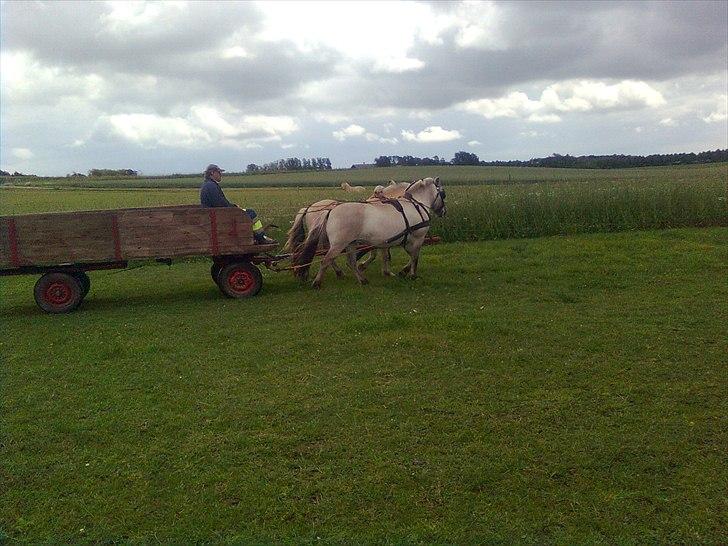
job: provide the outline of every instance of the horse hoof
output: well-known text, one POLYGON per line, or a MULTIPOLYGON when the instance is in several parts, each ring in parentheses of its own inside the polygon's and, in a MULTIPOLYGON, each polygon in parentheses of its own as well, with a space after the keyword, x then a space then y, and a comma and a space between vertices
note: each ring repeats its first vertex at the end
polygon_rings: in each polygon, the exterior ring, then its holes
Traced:
POLYGON ((344 277, 344 273, 341 271, 337 271, 336 273, 336 277, 338 278, 342 278, 344 277))
POLYGON ((404 271, 400 271, 398 274, 400 277, 405 278, 410 274, 408 273, 410 272, 402 270, 404 271))
POLYGON ((311 285, 312 288, 317 290, 321 288, 321 283, 319 282, 314 281, 311 285))
POLYGON ((359 281, 361 285, 366 285, 370 282, 366 279, 364 278, 359 281))

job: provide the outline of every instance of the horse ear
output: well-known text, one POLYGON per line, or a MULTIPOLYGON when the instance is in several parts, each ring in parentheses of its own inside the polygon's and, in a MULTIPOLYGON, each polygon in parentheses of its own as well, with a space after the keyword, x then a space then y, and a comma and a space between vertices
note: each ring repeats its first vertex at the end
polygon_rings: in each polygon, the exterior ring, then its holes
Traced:
POLYGON ((436 185, 439 186, 440 184, 440 180, 439 176, 434 178, 436 179, 434 180, 436 185))

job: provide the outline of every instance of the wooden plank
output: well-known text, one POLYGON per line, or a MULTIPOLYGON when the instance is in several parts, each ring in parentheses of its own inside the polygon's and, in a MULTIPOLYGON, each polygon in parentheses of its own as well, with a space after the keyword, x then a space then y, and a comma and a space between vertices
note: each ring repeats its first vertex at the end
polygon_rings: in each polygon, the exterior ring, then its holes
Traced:
POLYGON ((240 251, 253 245, 252 221, 243 210, 238 208, 227 207, 215 209, 216 213, 217 240, 218 254, 229 254, 244 253, 240 251))
POLYGON ((38 214, 0 217, 0 268, 7 269, 35 265, 58 265, 68 263, 106 262, 159 257, 178 257, 198 255, 224 255, 253 253, 259 251, 253 244, 252 223, 242 209, 232 207, 211 209, 198 206, 172 206, 96 211, 38 214))
POLYGON ((10 265, 15 267, 30 265, 50 265, 88 261, 102 262, 114 259, 113 242, 111 235, 111 213, 78 214, 72 213, 55 214, 50 218, 43 215, 26 215, 4 218, 4 241, 0 255, 0 266, 6 268, 10 265))
POLYGON ((173 209, 162 208, 130 211, 119 211, 119 228, 121 243, 121 252, 124 259, 132 259, 152 257, 173 257, 199 255, 236 254, 252 245, 252 230, 250 220, 242 210, 237 208, 214 208, 189 207, 173 209))

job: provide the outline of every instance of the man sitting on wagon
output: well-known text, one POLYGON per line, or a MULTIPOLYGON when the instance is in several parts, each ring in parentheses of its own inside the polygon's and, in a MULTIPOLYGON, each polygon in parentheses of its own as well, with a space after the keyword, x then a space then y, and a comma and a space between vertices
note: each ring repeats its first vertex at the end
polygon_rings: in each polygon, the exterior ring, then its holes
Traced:
MULTIPOLYGON (((207 165, 204 175, 204 181, 200 190, 200 199, 202 207, 235 207, 238 206, 228 201, 219 185, 224 170, 214 164, 207 165)), ((243 209, 253 222, 253 231, 256 244, 273 244, 278 242, 266 236, 261 222, 258 218, 256 212, 252 209, 243 209)))

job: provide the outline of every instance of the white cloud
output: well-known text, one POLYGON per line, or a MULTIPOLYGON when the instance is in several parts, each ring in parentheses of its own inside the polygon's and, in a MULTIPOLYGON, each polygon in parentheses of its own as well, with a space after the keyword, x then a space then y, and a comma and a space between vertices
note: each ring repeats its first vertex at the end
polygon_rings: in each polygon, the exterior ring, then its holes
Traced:
POLYGON ((416 134, 412 131, 402 130, 401 134, 404 140, 422 143, 443 142, 455 140, 462 138, 461 134, 456 130, 446 130, 439 126, 430 126, 416 134))
POLYGON ((643 127, 639 126, 637 127, 635 127, 634 130, 637 133, 642 133, 643 131, 643 127))
POLYGON ((344 141, 348 137, 365 135, 363 134, 367 133, 365 128, 355 124, 348 125, 349 126, 338 131, 334 131, 332 134, 334 138, 340 141, 344 141))
POLYGON ((33 152, 27 148, 13 148, 11 151, 13 156, 19 159, 24 160, 32 159, 34 156, 33 152))
POLYGON ((223 114, 213 107, 202 105, 192 106, 187 117, 165 117, 154 114, 138 113, 110 115, 107 119, 113 133, 125 139, 146 147, 164 146, 188 148, 218 145, 233 147, 249 147, 250 143, 263 142, 275 142, 298 130, 298 125, 292 118, 281 116, 237 116, 233 113, 223 114))
POLYGON ((271 41, 292 41, 302 52, 311 53, 322 47, 331 48, 356 61, 374 61, 378 70, 397 72, 421 68, 423 62, 406 55, 417 39, 430 43, 437 43, 441 33, 453 24, 453 18, 445 13, 440 13, 425 4, 410 2, 394 2, 383 4, 359 1, 335 2, 318 1, 304 2, 277 1, 273 2, 256 2, 257 6, 266 18, 261 38, 271 41))
POLYGON ((461 103, 460 108, 470 112, 479 114, 488 119, 501 118, 519 118, 534 122, 551 123, 561 121, 560 113, 602 111, 621 109, 635 109, 660 106, 666 102, 661 93, 644 82, 626 80, 616 84, 609 85, 603 82, 582 80, 556 83, 544 88, 538 100, 532 100, 524 92, 515 91, 501 98, 472 100, 461 103))
POLYGON ((521 136, 535 138, 533 137, 541 136, 539 135, 541 134, 534 130, 530 130, 528 131, 520 132, 519 135, 521 136))
POLYGON ((457 29, 456 40, 457 45, 464 48, 475 48, 485 50, 498 50, 506 48, 506 44, 501 23, 500 10, 494 2, 472 1, 466 1, 457 5, 456 14, 450 23, 457 29))
POLYGON ((102 19, 108 30, 118 33, 122 33, 142 29, 152 29, 161 24, 175 14, 172 10, 184 11, 187 7, 187 2, 170 0, 150 2, 142 1, 115 0, 106 2, 111 8, 111 12, 103 16, 102 19))
POLYGON ((658 124, 669 127, 673 127, 677 126, 677 122, 673 119, 669 117, 660 120, 658 124))
POLYGON ((374 71, 379 72, 400 73, 419 70, 425 66, 425 63, 419 59, 406 57, 391 57, 377 60, 374 65, 374 71))
POLYGON ((476 140, 475 140, 468 141, 467 145, 473 147, 478 146, 483 144, 480 141, 476 140))
POLYGON ((555 114, 542 114, 534 113, 529 115, 527 119, 529 121, 537 123, 556 123, 561 121, 561 117, 555 114))
POLYGON ((372 142, 378 142, 386 144, 396 144, 399 142, 397 138, 389 137, 382 137, 376 134, 368 132, 365 136, 366 140, 372 142))
POLYGON ((715 111, 714 111, 707 116, 701 118, 707 123, 714 123, 727 120, 728 118, 728 95, 720 95, 717 100, 718 103, 715 111))
POLYGON ((210 135, 203 130, 191 124, 188 120, 181 118, 162 117, 152 114, 119 114, 109 116, 109 122, 115 133, 124 138, 144 146, 170 146, 193 147, 212 142, 210 135))
POLYGON ((55 102, 65 97, 74 96, 86 100, 92 100, 99 99, 107 89, 104 79, 95 74, 80 75, 70 70, 57 67, 45 66, 32 56, 24 52, 3 52, 0 56, 0 64, 2 68, 2 77, 0 81, 0 87, 4 96, 11 100, 22 102, 55 102))
POLYGON ((243 58, 248 58, 252 56, 247 50, 240 46, 233 46, 222 50, 220 55, 222 59, 243 58))

